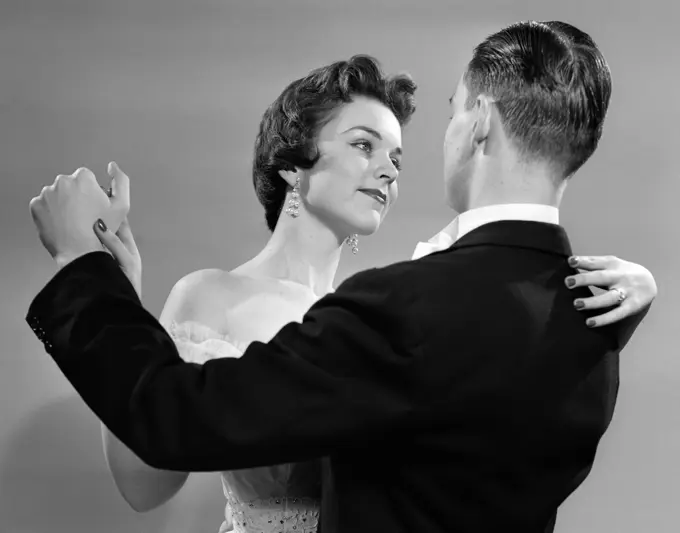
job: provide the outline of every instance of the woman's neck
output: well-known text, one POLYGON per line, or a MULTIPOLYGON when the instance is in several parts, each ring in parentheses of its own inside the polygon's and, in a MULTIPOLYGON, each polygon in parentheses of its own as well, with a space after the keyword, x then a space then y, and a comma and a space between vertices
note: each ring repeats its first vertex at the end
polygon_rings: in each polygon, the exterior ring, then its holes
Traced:
POLYGON ((285 214, 279 218, 277 225, 268 243, 260 253, 237 270, 246 271, 252 275, 295 282, 307 287, 315 294, 320 297, 333 290, 333 283, 338 266, 343 243, 334 232, 307 213, 301 213, 300 217, 294 219, 285 214))

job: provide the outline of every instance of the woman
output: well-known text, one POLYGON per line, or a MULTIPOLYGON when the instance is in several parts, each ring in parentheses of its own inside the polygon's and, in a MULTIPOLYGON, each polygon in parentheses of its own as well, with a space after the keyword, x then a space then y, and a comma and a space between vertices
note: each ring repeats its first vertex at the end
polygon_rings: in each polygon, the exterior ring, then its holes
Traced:
MULTIPOLYGON (((357 236, 375 233, 396 198, 401 155, 401 130, 413 114, 415 85, 407 76, 385 77, 372 57, 356 56, 346 62, 338 62, 316 70, 289 85, 264 114, 256 141, 253 174, 254 186, 272 236, 262 252, 230 272, 214 269, 197 271, 181 279, 171 291, 160 319, 177 343, 180 354, 187 361, 202 363, 215 357, 239 357, 251 341, 268 341, 286 322, 300 321, 313 302, 331 291, 344 241, 357 253, 357 236)), ((319 514, 320 472, 317 460, 303 463, 272 466, 222 473, 227 506, 226 519, 219 531, 227 531, 231 525, 236 532, 267 531, 316 532, 319 514)), ((184 484, 190 474, 157 470, 147 466, 104 428, 104 444, 107 461, 119 491, 135 510, 151 510, 171 498, 184 484)), ((617 276, 616 286, 632 286, 641 279, 632 269, 628 278, 617 276)), ((140 262, 126 272, 140 293, 140 262)), ((626 263, 617 260, 606 273, 611 277, 626 263)), ((128 228, 124 225, 125 240, 135 249, 128 228)))

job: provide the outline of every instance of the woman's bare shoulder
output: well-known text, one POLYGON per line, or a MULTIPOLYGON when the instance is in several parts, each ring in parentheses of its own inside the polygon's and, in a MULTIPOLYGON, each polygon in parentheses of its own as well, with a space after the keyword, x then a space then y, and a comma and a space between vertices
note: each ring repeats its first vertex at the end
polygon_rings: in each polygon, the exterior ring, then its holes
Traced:
POLYGON ((226 306, 234 305, 245 296, 242 281, 238 276, 222 269, 213 268, 197 270, 188 274, 177 281, 170 292, 163 310, 161 323, 173 321, 179 323, 187 321, 194 321, 208 324, 221 314, 226 306))

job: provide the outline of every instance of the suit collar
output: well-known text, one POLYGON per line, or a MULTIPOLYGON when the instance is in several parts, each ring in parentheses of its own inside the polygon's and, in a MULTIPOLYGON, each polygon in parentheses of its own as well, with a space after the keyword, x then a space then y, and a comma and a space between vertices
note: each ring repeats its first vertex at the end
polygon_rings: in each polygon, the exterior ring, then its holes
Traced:
POLYGON ((463 237, 468 233, 486 224, 499 221, 519 220, 539 222, 555 224, 559 224, 559 211, 557 207, 549 205, 539 204, 532 204, 513 203, 509 204, 497 204, 471 209, 461 213, 457 218, 457 232, 454 236, 454 241, 463 237))
POLYGON ((572 255, 571 246, 564 228, 558 225, 548 223, 529 221, 503 220, 482 225, 462 237, 447 250, 451 251, 478 246, 487 245, 505 246, 534 249, 539 251, 551 253, 568 257, 572 255))

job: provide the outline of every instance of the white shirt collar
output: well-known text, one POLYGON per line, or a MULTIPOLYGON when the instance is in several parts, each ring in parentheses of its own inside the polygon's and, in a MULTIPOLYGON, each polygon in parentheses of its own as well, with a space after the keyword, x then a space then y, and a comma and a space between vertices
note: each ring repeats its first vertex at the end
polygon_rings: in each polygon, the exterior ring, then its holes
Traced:
POLYGON ((469 210, 461 214, 426 243, 420 241, 416 247, 412 259, 417 259, 431 253, 449 248, 454 242, 470 232, 488 223, 504 220, 519 220, 559 224, 559 211, 557 207, 541 204, 498 204, 469 210))
POLYGON ((504 220, 514 220, 540 222, 555 224, 559 224, 559 209, 553 206, 538 204, 498 204, 469 210, 461 214, 457 217, 458 221, 458 231, 456 240, 461 238, 468 233, 488 223, 504 220))

